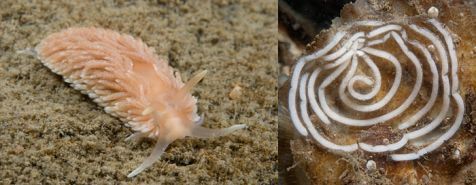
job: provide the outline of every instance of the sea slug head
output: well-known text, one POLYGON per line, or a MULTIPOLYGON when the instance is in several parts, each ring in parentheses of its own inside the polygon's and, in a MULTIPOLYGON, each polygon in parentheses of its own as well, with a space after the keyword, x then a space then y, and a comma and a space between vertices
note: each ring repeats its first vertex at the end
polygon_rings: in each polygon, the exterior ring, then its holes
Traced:
POLYGON ((198 73, 194 76, 186 83, 181 87, 176 89, 176 92, 169 95, 167 99, 167 103, 164 110, 160 114, 157 119, 161 133, 159 139, 163 138, 169 141, 172 141, 177 139, 181 139, 187 136, 191 136, 192 130, 203 121, 197 114, 196 98, 192 96, 191 92, 193 87, 201 80, 204 78, 207 72, 206 70, 205 70, 198 73))
POLYGON ((162 134, 159 139, 163 138, 169 141, 172 141, 177 139, 181 139, 187 136, 193 137, 204 138, 215 137, 225 135, 235 130, 240 129, 245 127, 245 125, 237 125, 223 129, 208 129, 200 126, 204 120, 204 116, 198 116, 196 102, 197 102, 196 98, 191 95, 191 90, 200 80, 204 78, 207 72, 206 70, 205 70, 198 73, 193 77, 183 86, 179 89, 175 96, 171 97, 169 106, 162 117, 164 119, 161 123, 160 128, 162 134))
POLYGON ((191 135, 192 130, 195 126, 194 119, 200 119, 195 112, 187 111, 188 110, 183 111, 175 109, 170 109, 169 111, 162 114, 158 122, 160 132, 156 139, 162 139, 171 142, 178 139, 182 139, 187 136, 191 135))
POLYGON ((158 160, 169 144, 175 140, 184 138, 188 136, 192 137, 205 138, 221 136, 246 127, 243 124, 221 129, 212 129, 201 127, 204 115, 198 117, 197 113, 196 100, 190 93, 191 89, 205 76, 207 71, 202 71, 190 79, 186 84, 179 88, 174 92, 167 96, 166 102, 165 106, 146 108, 142 114, 145 115, 151 114, 155 117, 154 122, 155 128, 145 133, 139 133, 130 137, 140 137, 144 136, 156 139, 157 142, 149 157, 145 159, 142 164, 128 175, 128 177, 132 177, 136 175, 153 164, 157 160, 158 160))

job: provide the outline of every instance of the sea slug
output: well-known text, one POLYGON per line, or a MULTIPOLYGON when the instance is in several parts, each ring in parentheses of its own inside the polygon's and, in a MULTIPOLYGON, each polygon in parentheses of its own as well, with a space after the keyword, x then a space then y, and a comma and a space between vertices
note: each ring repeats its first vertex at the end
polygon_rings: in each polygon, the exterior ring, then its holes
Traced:
POLYGON ((210 129, 199 126, 203 123, 203 116, 197 115, 197 99, 191 95, 191 89, 205 76, 206 71, 200 72, 184 84, 177 72, 155 54, 153 49, 149 47, 139 39, 110 30, 98 28, 71 28, 49 35, 32 51, 41 61, 45 65, 55 73, 60 75, 74 88, 89 96, 107 112, 124 122, 136 132, 126 139, 152 138, 158 141, 150 155, 140 166, 130 173, 127 177, 133 177, 153 164, 161 155, 170 143, 177 139, 181 139, 187 136, 202 138, 221 136, 245 127, 245 125, 236 125, 222 129, 210 129))

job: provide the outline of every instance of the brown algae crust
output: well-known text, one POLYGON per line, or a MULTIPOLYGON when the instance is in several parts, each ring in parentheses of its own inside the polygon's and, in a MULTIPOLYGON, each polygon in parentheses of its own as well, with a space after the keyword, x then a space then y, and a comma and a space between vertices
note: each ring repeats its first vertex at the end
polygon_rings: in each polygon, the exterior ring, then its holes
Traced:
POLYGON ((7 0, 0 3, 0 15, 0 184, 148 184, 266 184, 277 182, 277 64, 277 1, 224 0, 208 2, 200 1, 97 1, 93 2, 81 1, 21 1, 7 0), (124 139, 132 133, 122 122, 106 113, 88 97, 68 86, 60 76, 56 75, 43 66, 38 59, 27 55, 16 54, 18 50, 34 47, 49 34, 73 26, 92 26, 108 28, 140 38, 181 73, 183 79, 187 80, 197 71, 205 69, 210 72, 195 89, 193 94, 198 97, 198 109, 205 114, 205 127, 222 128, 237 124, 247 124, 248 128, 223 137, 210 139, 190 139, 178 140, 171 144, 161 159, 150 168, 134 178, 126 178, 127 174, 147 157, 154 144, 154 140, 137 143, 125 142, 124 139), (232 100, 228 95, 236 85, 242 87, 241 96, 232 100))

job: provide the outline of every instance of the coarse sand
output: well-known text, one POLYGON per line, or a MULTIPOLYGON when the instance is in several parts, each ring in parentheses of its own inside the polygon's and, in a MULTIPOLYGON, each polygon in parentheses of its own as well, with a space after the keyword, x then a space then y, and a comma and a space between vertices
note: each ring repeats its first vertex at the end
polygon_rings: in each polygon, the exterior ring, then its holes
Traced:
POLYGON ((277 0, 242 0, 188 1, 184 0, 132 1, 53 1, 1 0, 0 6, 0 184, 198 184, 277 184, 277 33, 277 0), (127 174, 137 167, 150 153, 155 141, 148 140, 137 143, 123 141, 133 132, 122 122, 106 113, 88 97, 68 86, 61 77, 51 72, 32 56, 17 53, 18 50, 35 47, 46 35, 74 26, 93 26, 111 29, 140 38, 181 73, 183 79, 187 79, 197 71, 207 69, 209 73, 193 92, 199 98, 198 111, 205 113, 205 127, 222 128, 237 124, 247 124, 248 128, 223 137, 208 139, 189 138, 173 142, 162 157, 151 167, 134 178, 126 178, 127 174), (231 99, 229 93, 237 86, 242 91, 231 99))

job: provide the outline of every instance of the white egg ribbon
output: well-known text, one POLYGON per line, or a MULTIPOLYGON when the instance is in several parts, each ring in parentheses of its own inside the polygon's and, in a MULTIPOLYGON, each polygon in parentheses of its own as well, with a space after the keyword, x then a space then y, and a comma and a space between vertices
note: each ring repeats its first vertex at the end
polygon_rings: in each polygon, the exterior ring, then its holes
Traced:
POLYGON ((394 161, 414 160, 436 149, 455 134, 462 122, 464 110, 464 101, 459 93, 458 66, 455 48, 450 32, 440 23, 434 19, 430 19, 422 26, 414 24, 387 23, 370 20, 357 22, 336 33, 323 48, 300 58, 294 67, 290 81, 288 108, 293 125, 300 134, 304 136, 309 135, 323 147, 333 150, 348 152, 352 152, 359 149, 369 152, 389 152, 394 161), (344 145, 333 142, 323 133, 316 129, 315 124, 325 127, 331 124, 341 124, 345 126, 366 128, 378 124, 384 124, 393 119, 403 115, 418 98, 419 93, 422 89, 424 74, 431 75, 431 92, 424 105, 411 115, 403 117, 397 128, 405 132, 399 141, 383 145, 373 145, 362 142, 358 142, 344 145), (337 89, 337 101, 351 110, 361 113, 368 113, 380 110, 389 104, 398 92, 402 85, 412 88, 408 96, 395 108, 381 115, 366 119, 357 119, 342 114, 337 107, 330 105, 326 89, 330 88, 337 89), (451 126, 425 146, 411 152, 397 152, 413 140, 429 134, 436 130, 449 115, 453 116, 451 126), (394 71, 392 82, 383 96, 376 101, 377 95, 382 89, 382 75, 376 61, 392 67, 394 71), (401 52, 400 58, 389 52, 375 47, 384 45, 392 40, 397 44, 401 52), (402 66, 402 60, 408 61, 406 65, 415 72, 413 84, 405 84, 404 75, 405 70, 402 66), (421 121, 425 116, 433 118, 422 127, 414 128, 417 122, 421 121), (355 88, 357 83, 361 83, 370 88, 364 94, 355 88), (361 64, 369 69, 371 75, 358 73, 361 64), (360 27, 371 31, 361 31, 350 33, 349 29, 355 30, 360 27), (429 113, 436 105, 439 110, 434 115, 429 113), (428 66, 429 72, 423 72, 422 64, 428 66), (311 121, 310 115, 315 115, 319 121, 311 121), (422 40, 410 39, 406 32, 413 34, 411 38, 418 38, 422 40), (416 57, 415 52, 420 53, 422 57, 416 57), (432 43, 426 46, 422 43, 432 43))

